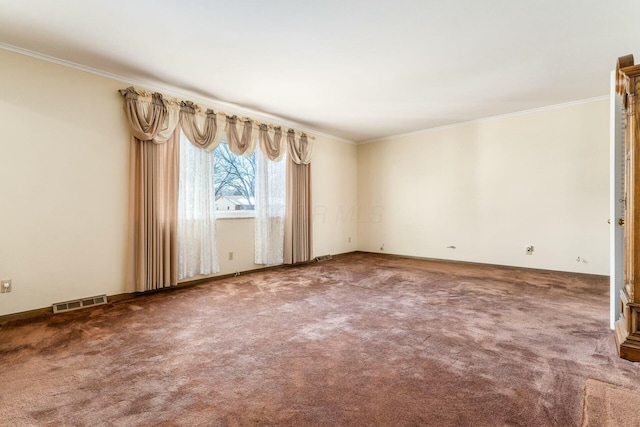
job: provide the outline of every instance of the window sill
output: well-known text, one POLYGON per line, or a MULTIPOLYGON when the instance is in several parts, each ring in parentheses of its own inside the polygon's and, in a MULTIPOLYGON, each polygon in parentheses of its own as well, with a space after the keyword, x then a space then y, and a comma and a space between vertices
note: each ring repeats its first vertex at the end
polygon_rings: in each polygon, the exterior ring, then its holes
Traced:
POLYGON ((244 219, 255 218, 255 211, 251 210, 244 211, 216 211, 215 215, 216 219, 244 219))

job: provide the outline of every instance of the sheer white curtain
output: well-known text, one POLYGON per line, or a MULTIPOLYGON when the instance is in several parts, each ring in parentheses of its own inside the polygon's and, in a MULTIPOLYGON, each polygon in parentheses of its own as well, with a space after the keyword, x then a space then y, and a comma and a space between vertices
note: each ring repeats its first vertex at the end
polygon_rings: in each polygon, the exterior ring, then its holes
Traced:
POLYGON ((255 263, 269 265, 280 264, 284 263, 284 237, 286 190, 286 161, 281 157, 276 160, 269 160, 262 151, 256 149, 255 206, 255 263))
POLYGON ((196 147, 188 141, 184 134, 180 136, 180 169, 178 213, 178 278, 182 279, 200 275, 206 275, 215 273, 219 271, 218 255, 216 245, 214 170, 213 154, 203 149, 196 147))

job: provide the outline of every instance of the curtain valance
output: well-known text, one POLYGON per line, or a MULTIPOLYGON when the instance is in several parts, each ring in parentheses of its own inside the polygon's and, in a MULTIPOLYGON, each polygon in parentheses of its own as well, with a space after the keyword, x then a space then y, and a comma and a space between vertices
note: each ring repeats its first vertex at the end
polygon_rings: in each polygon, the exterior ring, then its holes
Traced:
POLYGON ((270 128, 262 123, 259 127, 259 143, 261 151, 269 160, 278 161, 282 158, 286 150, 285 139, 284 135, 280 127, 270 128))
POLYGON ((215 149, 221 140, 223 130, 227 133, 227 140, 230 149, 234 154, 247 156, 252 154, 256 146, 256 139, 261 150, 269 160, 279 161, 287 150, 296 164, 307 164, 311 161, 313 137, 293 129, 285 130, 281 127, 248 118, 244 118, 209 109, 203 110, 196 104, 191 101, 164 98, 162 94, 155 92, 150 92, 130 87, 119 91, 125 101, 124 105, 131 134, 141 141, 152 141, 157 144, 165 143, 173 134, 178 124, 191 143, 196 146, 211 151, 215 149))
POLYGON ((142 141, 149 141, 154 139, 162 129, 167 115, 167 109, 166 104, 161 94, 155 93, 147 100, 140 100, 137 92, 132 88, 120 90, 120 94, 125 98, 124 106, 130 130, 132 136, 142 141))
POLYGON ((255 138, 254 125, 252 121, 248 120, 240 120, 237 116, 227 117, 226 131, 228 144, 231 152, 239 156, 241 155, 248 156, 253 153, 255 146, 255 138))
POLYGON ((312 150, 313 146, 306 134, 302 134, 298 137, 294 131, 290 130, 287 135, 288 143, 288 151, 293 162, 299 165, 306 165, 311 162, 312 150))
POLYGON ((199 107, 190 101, 182 101, 180 112, 180 126, 190 142, 197 147, 206 149, 208 151, 214 150, 217 146, 221 138, 223 126, 220 125, 225 116, 222 113, 218 114, 208 108, 204 114, 199 111, 199 107))

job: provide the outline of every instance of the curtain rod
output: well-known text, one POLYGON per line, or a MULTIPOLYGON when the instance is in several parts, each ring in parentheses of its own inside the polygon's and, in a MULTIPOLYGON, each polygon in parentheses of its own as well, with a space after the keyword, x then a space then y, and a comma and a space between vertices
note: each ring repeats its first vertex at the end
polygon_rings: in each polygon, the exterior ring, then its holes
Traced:
MULTIPOLYGON (((306 135, 308 139, 315 140, 315 136, 310 135, 306 132, 300 131, 288 126, 278 125, 268 122, 262 121, 249 117, 239 116, 235 114, 229 114, 222 110, 210 109, 217 114, 223 114, 228 117, 236 117, 242 121, 248 121, 258 126, 265 125, 270 128, 279 128, 292 130, 299 135, 306 135)), ((162 93, 155 91, 150 91, 145 89, 141 89, 131 86, 138 95, 146 97, 151 97, 155 93, 160 94, 164 100, 171 102, 176 102, 179 106, 184 101, 188 101, 197 106, 201 112, 203 108, 193 101, 185 100, 173 97, 167 97, 162 93)))

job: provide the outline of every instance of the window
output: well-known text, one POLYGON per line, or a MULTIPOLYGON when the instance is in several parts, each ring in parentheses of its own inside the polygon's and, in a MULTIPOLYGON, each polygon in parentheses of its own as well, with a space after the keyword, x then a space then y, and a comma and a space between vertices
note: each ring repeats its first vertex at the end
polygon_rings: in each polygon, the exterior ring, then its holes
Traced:
POLYGON ((216 218, 255 218, 255 263, 260 264, 282 264, 284 260, 284 234, 286 191, 286 168, 285 155, 278 161, 271 161, 259 151, 255 151, 249 156, 237 156, 230 151, 227 143, 222 141, 212 153, 196 147, 183 134, 180 143, 180 166, 178 214, 179 279, 215 273, 219 271, 216 237, 216 218))
POLYGON ((223 141, 218 146, 213 153, 215 188, 215 201, 216 215, 221 218, 230 217, 253 217, 255 212, 255 190, 256 156, 255 152, 247 157, 234 155, 229 149, 227 143, 223 141))

